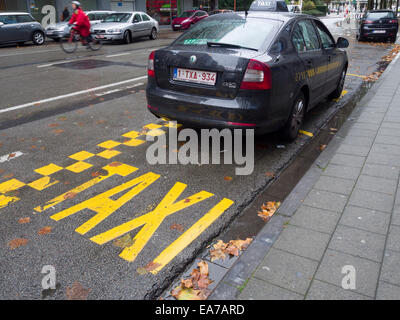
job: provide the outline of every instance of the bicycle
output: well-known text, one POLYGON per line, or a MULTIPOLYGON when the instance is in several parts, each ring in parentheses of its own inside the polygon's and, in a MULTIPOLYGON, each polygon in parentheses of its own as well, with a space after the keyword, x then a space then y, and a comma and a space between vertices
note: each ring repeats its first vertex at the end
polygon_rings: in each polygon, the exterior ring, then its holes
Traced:
POLYGON ((91 39, 87 44, 84 40, 76 30, 72 28, 70 32, 70 34, 68 38, 62 38, 60 42, 60 45, 63 51, 69 54, 70 53, 74 53, 77 49, 78 45, 78 41, 82 43, 82 45, 86 45, 93 51, 97 51, 101 48, 103 44, 101 40, 91 34, 90 34, 89 38, 91 39))

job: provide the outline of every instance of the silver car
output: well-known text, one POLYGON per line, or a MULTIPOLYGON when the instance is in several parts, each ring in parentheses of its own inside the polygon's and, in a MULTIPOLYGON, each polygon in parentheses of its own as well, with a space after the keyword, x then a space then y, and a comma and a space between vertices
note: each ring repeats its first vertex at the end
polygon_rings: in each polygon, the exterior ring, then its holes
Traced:
POLYGON ((9 43, 15 43, 22 44, 29 41, 33 41, 37 45, 42 45, 45 41, 44 30, 39 22, 36 21, 29 13, 15 12, 0 12, 0 44, 9 43))
MULTIPOLYGON (((49 38, 53 39, 55 41, 59 41, 61 38, 68 37, 70 33, 70 27, 68 26, 69 18, 68 21, 65 21, 54 24, 52 24, 46 27, 45 32, 46 36, 49 38)), ((101 22, 110 14, 114 13, 116 11, 88 11, 86 13, 89 19, 92 26, 97 24, 101 22)))
POLYGON ((98 38, 104 41, 111 41, 122 40, 127 44, 131 43, 133 38, 149 36, 152 40, 156 39, 159 29, 159 25, 157 21, 145 13, 143 12, 118 12, 107 16, 103 22, 94 26, 92 29, 93 33, 98 38))

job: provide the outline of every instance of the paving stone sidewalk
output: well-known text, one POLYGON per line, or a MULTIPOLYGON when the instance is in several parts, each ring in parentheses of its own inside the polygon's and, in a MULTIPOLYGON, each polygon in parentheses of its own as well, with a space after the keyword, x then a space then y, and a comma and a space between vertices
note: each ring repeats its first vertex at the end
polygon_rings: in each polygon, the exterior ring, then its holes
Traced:
POLYGON ((381 78, 353 111, 349 119, 281 206, 278 211, 258 235, 251 245, 235 264, 214 291, 209 299, 400 299, 400 190, 399 186, 400 162, 400 59, 392 62, 381 78), (342 289, 342 281, 346 274, 342 273, 343 266, 354 266, 356 273, 356 289, 342 289))

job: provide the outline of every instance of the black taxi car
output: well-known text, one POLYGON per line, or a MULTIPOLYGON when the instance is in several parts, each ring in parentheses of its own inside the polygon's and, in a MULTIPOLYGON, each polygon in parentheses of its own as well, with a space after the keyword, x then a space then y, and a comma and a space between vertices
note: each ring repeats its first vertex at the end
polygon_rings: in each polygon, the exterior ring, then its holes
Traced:
POLYGON ((359 41, 370 39, 388 40, 391 42, 395 42, 399 27, 397 18, 394 12, 390 10, 368 10, 357 23, 357 27, 356 36, 359 41))
POLYGON ((207 128, 254 128, 259 133, 280 130, 285 138, 294 139, 297 135, 305 114, 309 110, 326 97, 337 98, 341 95, 348 65, 348 58, 344 50, 348 45, 348 41, 342 37, 335 41, 328 29, 320 20, 312 16, 280 12, 257 11, 237 12, 211 16, 184 33, 166 48, 151 52, 148 63, 148 83, 146 91, 149 111, 159 117, 175 120, 188 126, 207 128))

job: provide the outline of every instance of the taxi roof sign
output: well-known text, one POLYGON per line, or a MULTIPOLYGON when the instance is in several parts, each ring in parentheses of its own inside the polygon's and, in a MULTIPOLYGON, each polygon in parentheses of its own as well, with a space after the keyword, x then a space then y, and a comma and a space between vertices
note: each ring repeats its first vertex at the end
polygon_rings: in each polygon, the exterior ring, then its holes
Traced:
POLYGON ((283 0, 257 0, 253 1, 249 9, 249 11, 263 11, 282 12, 287 12, 289 11, 285 1, 283 0))

